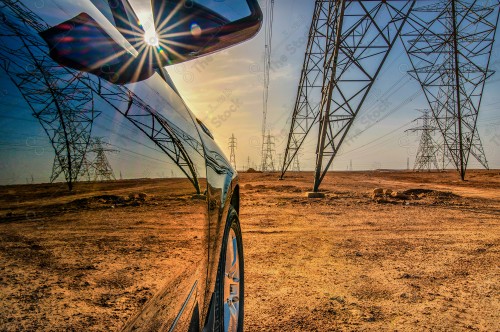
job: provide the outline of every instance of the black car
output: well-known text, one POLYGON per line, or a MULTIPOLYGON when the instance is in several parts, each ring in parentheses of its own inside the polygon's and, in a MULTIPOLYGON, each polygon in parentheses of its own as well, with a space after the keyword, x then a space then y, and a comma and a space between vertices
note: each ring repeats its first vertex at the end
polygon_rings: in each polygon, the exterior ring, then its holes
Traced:
POLYGON ((46 0, 34 1, 1 0, 0 5, 1 120, 4 129, 0 160, 0 281, 2 285, 0 321, 3 330, 57 330, 61 331, 114 330, 145 331, 166 330, 242 331, 244 294, 243 251, 239 219, 239 195, 238 176, 204 124, 187 108, 165 67, 218 51, 254 36, 260 30, 262 14, 256 0, 221 1, 217 0, 172 1, 166 0, 46 0))

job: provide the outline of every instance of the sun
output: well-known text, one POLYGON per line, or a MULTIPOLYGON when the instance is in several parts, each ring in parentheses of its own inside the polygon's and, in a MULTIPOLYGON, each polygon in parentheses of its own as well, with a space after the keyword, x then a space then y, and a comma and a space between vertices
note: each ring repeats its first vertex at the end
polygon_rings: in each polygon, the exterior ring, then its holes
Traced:
POLYGON ((158 47, 159 45, 159 39, 158 34, 153 30, 149 30, 151 31, 146 31, 144 34, 144 40, 146 43, 147 44, 151 46, 158 47))

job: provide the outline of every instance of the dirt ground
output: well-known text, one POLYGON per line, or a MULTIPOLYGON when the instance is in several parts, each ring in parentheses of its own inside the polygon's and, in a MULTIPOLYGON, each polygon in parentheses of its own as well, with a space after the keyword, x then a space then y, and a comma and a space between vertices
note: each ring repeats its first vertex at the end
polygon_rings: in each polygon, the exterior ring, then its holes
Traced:
MULTIPOLYGON (((290 173, 284 181, 279 181, 276 174, 240 173, 241 197, 240 217, 243 231, 245 262, 245 331, 467 331, 500 331, 500 255, 500 170, 488 171, 469 171, 467 182, 460 182, 456 172, 422 173, 387 171, 365 172, 333 172, 328 174, 322 185, 326 195, 324 199, 307 199, 306 194, 312 183, 312 172, 290 173)), ((162 234, 161 223, 151 211, 152 206, 169 209, 161 179, 117 182, 97 185, 113 194, 95 199, 91 195, 96 186, 81 189, 76 195, 69 196, 56 185, 12 186, 2 188, 0 195, 0 304, 0 330, 59 330, 110 330, 117 326, 158 291, 157 278, 163 270, 175 268, 171 260, 158 260, 157 255, 167 242, 177 244, 180 251, 188 242, 162 234), (113 235, 114 248, 106 260, 97 253, 109 250, 108 240, 90 232, 96 225, 85 225, 96 215, 123 220, 123 229, 131 229, 141 224, 146 233, 125 240, 118 229, 113 235), (54 259, 63 255, 50 250, 62 235, 71 236, 80 244, 64 253, 65 261, 54 259), (34 225, 40 229, 40 236, 35 238, 25 230, 34 225), (46 216, 58 221, 57 226, 41 220, 46 216), (87 295, 90 283, 93 288, 91 298, 87 295), (39 197, 48 197, 40 207, 39 197), (43 273, 49 268, 59 274, 43 273), (142 218, 130 218, 131 211, 142 218), (53 318, 54 310, 61 318, 53 318)), ((186 197, 178 196, 175 205, 181 206, 181 214, 192 210, 192 201, 186 197)), ((182 218, 178 218, 177 230, 183 229, 182 218)))
POLYGON ((241 214, 246 252, 246 331, 381 331, 500 331, 499 279, 500 211, 500 171, 470 172, 467 182, 459 182, 457 173, 355 172, 330 173, 321 186, 326 190, 326 199, 306 199, 303 194, 311 187, 312 173, 292 174, 286 181, 277 181, 275 176, 268 175, 255 177, 250 174, 242 174, 243 189, 241 214), (371 197, 375 188, 398 190, 397 199, 387 196, 371 197))

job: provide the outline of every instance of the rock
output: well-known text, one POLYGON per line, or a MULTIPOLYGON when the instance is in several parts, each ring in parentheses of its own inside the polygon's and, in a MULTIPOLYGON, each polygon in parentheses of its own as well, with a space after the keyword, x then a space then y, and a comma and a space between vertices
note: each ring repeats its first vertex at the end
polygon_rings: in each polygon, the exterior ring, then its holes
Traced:
POLYGON ((391 193, 391 197, 394 198, 398 199, 402 199, 406 200, 409 199, 409 196, 405 194, 400 192, 395 191, 391 193))
POLYGON ((384 192, 385 191, 381 188, 375 188, 372 193, 371 197, 374 201, 377 197, 379 197, 383 196, 384 192))
POLYGON ((391 190, 393 189, 384 189, 383 192, 384 195, 391 195, 393 191, 391 190))
POLYGON ((244 187, 244 189, 249 190, 253 189, 253 186, 250 184, 245 184, 244 187))

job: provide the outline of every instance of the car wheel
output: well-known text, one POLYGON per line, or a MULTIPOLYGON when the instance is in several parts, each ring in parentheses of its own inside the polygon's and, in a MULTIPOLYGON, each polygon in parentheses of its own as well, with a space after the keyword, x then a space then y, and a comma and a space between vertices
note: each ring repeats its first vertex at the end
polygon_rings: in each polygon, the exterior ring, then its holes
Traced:
POLYGON ((241 231, 237 213, 232 207, 229 212, 227 225, 224 234, 221 250, 221 258, 219 266, 217 281, 217 313, 216 311, 218 326, 215 331, 234 332, 243 332, 244 303, 244 273, 243 250, 241 231))

